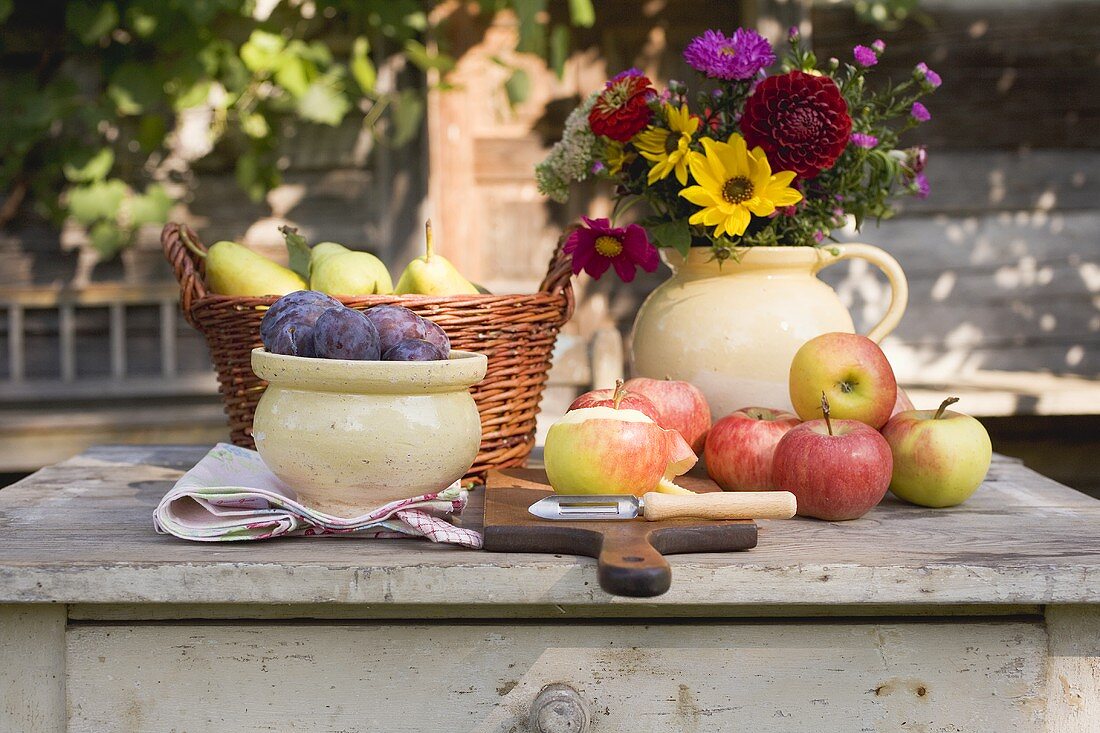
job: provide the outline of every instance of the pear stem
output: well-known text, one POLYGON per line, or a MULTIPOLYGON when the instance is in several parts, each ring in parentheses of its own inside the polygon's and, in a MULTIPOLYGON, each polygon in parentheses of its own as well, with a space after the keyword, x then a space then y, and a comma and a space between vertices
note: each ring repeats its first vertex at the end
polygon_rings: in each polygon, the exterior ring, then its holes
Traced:
POLYGON ((830 406, 824 391, 823 390, 821 401, 822 412, 829 436, 833 436, 833 432, 830 419, 830 406))
POLYGON ((433 236, 431 219, 427 219, 425 225, 425 235, 426 239, 425 252, 425 259, 426 261, 431 259, 433 252, 433 236))
POLYGON ((207 256, 207 253, 199 248, 193 241, 185 229, 181 228, 180 231, 180 238, 187 249, 200 258, 204 260, 207 256))
POLYGON ((615 387, 613 395, 613 409, 620 409, 620 404, 626 393, 624 386, 624 381, 621 379, 617 379, 615 383, 615 387))
POLYGON ((956 397, 948 397, 942 402, 932 419, 935 420, 941 418, 948 406, 949 406, 960 401, 960 398, 956 397))

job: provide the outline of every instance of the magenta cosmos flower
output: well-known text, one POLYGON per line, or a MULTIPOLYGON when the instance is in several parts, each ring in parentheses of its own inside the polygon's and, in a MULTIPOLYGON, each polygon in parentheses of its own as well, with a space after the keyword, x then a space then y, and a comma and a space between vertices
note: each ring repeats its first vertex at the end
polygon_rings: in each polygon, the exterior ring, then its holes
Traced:
POLYGON ((920 122, 925 122, 931 120, 931 115, 928 109, 921 102, 914 102, 910 112, 911 116, 916 120, 920 122))
POLYGON ((719 31, 708 30, 693 39, 684 50, 683 57, 688 64, 708 77, 729 80, 749 80, 762 69, 774 63, 775 55, 769 41, 753 30, 738 28, 730 38, 719 31))
POLYGON ((611 265, 623 282, 630 282, 634 279, 636 266, 648 272, 655 272, 659 262, 657 250, 649 241, 645 229, 637 224, 632 224, 625 227, 612 227, 606 218, 592 219, 581 217, 586 226, 575 229, 569 236, 564 246, 564 251, 572 256, 572 269, 574 274, 578 274, 583 270, 596 279, 600 278, 611 265))

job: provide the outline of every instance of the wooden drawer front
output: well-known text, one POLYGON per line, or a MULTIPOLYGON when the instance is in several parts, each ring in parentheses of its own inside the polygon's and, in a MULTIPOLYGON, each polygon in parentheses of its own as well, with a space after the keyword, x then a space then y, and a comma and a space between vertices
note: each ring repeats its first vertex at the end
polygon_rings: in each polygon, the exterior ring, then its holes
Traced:
POLYGON ((954 623, 709 623, 654 625, 399 625, 386 623, 245 625, 196 624, 72 626, 67 637, 69 730, 81 733, 243 733, 255 731, 365 732, 434 731, 481 733, 525 730, 529 706, 544 685, 558 682, 575 687, 592 712, 588 731, 710 731, 766 733, 886 731, 1040 731, 1044 726, 1046 633, 1038 623, 1007 621, 954 623))

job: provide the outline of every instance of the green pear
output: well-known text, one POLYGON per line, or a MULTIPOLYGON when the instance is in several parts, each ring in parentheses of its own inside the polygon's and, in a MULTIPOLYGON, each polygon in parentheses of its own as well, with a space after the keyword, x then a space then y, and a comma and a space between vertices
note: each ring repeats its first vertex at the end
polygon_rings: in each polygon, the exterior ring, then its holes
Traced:
POLYGON ((441 255, 433 254, 432 230, 430 219, 426 224, 426 248, 425 255, 416 258, 406 267, 399 280, 395 290, 396 294, 413 294, 443 296, 473 294, 478 294, 479 290, 469 281, 458 272, 454 265, 441 255))
MULTIPOLYGON (((393 286, 391 277, 383 262, 372 254, 366 252, 346 250, 342 252, 333 249, 342 245, 333 245, 328 253, 322 252, 320 258, 311 261, 310 288, 331 295, 351 296, 393 293, 393 286)), ((332 245, 334 243, 324 243, 316 246, 332 245)))
POLYGON ((249 296, 284 295, 294 291, 308 289, 305 280, 291 270, 272 261, 235 242, 229 241, 219 241, 210 247, 205 256, 206 281, 211 291, 219 295, 249 296))
POLYGON ((322 242, 313 246, 310 250, 310 265, 311 271, 321 261, 330 255, 340 253, 352 251, 343 245, 333 242, 322 242))

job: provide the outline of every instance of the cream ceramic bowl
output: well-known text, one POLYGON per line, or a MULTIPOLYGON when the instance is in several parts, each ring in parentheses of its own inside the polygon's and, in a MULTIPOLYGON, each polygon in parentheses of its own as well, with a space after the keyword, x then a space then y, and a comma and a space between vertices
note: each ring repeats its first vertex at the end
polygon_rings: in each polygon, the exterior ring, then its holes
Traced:
POLYGON ((337 516, 356 516, 389 502, 439 490, 461 478, 475 461, 482 437, 478 410, 468 388, 483 380, 488 365, 485 355, 452 350, 449 360, 414 362, 358 361, 295 357, 273 354, 259 347, 251 352, 253 372, 269 383, 256 408, 253 430, 256 447, 268 468, 296 491, 303 503, 337 516))

